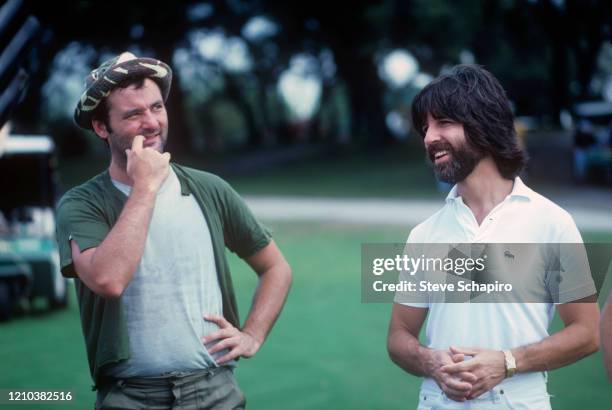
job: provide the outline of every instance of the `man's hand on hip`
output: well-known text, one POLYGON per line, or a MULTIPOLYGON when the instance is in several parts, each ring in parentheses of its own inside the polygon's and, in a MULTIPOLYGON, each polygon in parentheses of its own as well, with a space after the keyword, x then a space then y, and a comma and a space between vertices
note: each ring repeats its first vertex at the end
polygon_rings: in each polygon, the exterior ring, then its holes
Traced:
POLYGON ((166 152, 162 154, 152 148, 147 147, 143 148, 144 137, 138 134, 133 141, 131 149, 126 149, 127 163, 126 171, 128 175, 132 180, 135 188, 138 185, 154 192, 157 192, 168 175, 169 169, 170 154, 166 152))
POLYGON ((466 399, 473 399, 490 390, 501 382, 505 377, 506 373, 505 360, 503 352, 495 350, 478 348, 460 348, 450 347, 450 351, 452 355, 465 355, 474 356, 469 360, 445 365, 439 370, 450 376, 456 376, 468 372, 477 378, 466 399))
POLYGON ((426 364, 427 372, 436 382, 449 399, 461 402, 465 401, 473 388, 473 384, 477 379, 475 375, 468 371, 457 372, 453 374, 443 371, 445 367, 450 366, 463 360, 463 354, 454 355, 445 350, 431 350, 426 364))
POLYGON ((231 349, 228 353, 218 359, 217 362, 221 364, 240 357, 250 358, 258 351, 262 343, 249 334, 236 328, 223 317, 216 315, 205 315, 204 319, 215 323, 221 328, 217 331, 209 335, 202 338, 202 340, 205 345, 217 340, 219 342, 207 350, 211 355, 225 349, 231 349))

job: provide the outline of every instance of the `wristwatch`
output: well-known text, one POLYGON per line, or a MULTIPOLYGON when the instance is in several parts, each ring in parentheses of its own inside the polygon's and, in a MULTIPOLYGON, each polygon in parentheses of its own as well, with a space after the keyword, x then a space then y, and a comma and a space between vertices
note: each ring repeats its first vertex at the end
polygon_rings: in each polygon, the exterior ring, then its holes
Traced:
POLYGON ((510 350, 504 350, 502 351, 503 353, 505 358, 506 378, 507 378, 513 377, 517 370, 516 363, 515 359, 510 350))

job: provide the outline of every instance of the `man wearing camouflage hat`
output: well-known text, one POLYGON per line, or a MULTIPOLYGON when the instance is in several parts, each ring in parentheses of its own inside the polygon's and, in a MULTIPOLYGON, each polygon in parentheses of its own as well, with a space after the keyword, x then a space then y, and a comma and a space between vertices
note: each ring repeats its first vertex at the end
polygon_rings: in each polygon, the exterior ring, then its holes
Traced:
POLYGON ((168 120, 165 105, 170 89, 172 72, 169 66, 160 61, 123 53, 91 72, 86 81, 86 88, 75 110, 74 119, 79 126, 93 131, 110 146, 111 160, 107 170, 67 192, 60 201, 57 212, 57 233, 63 274, 75 280, 91 375, 98 391, 96 409, 175 408, 203 409, 216 408, 244 408, 245 400, 232 374, 238 357, 252 357, 261 346, 282 308, 291 283, 290 268, 266 229, 259 224, 242 200, 226 182, 211 174, 170 163, 170 154, 163 151, 168 137, 168 120), (244 326, 240 326, 233 287, 225 252, 226 247, 244 259, 259 276, 259 284, 244 326))

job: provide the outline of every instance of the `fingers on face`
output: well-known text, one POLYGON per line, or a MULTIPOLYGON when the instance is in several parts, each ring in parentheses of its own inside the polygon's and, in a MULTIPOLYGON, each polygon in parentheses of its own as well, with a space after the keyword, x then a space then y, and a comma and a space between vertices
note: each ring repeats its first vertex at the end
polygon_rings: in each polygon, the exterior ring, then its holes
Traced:
POLYGON ((144 137, 145 136, 139 135, 138 135, 134 137, 132 144, 132 150, 135 151, 139 151, 143 149, 144 137))

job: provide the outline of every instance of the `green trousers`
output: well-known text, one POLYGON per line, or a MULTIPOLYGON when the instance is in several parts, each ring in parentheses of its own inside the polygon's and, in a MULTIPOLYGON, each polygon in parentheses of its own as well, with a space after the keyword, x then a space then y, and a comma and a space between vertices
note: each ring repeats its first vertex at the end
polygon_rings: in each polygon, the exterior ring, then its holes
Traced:
POLYGON ((246 405, 246 400, 236 381, 231 368, 222 367, 193 372, 174 372, 164 378, 138 378, 117 380, 99 389, 95 406, 95 410, 146 410, 170 410, 237 409, 244 409, 246 405))

